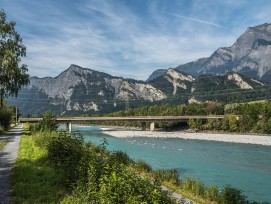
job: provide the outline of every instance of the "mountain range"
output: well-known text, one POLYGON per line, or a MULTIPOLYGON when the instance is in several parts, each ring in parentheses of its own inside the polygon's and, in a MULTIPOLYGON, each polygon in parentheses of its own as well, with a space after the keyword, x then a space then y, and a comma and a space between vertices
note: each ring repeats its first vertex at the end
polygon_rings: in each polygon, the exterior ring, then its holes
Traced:
POLYGON ((37 115, 49 111, 60 115, 93 114, 107 113, 149 104, 198 102, 211 101, 229 102, 246 101, 270 98, 271 82, 271 24, 264 24, 250 28, 230 47, 217 49, 209 58, 202 58, 192 62, 174 68, 155 70, 147 81, 142 81, 112 76, 108 74, 90 69, 80 67, 76 65, 72 65, 65 71, 61 73, 56 77, 47 77, 43 78, 31 77, 29 86, 23 87, 20 91, 17 98, 8 98, 8 103, 19 107, 23 115, 37 115))
MULTIPOLYGON (((271 83, 271 24, 267 23, 253 27, 249 27, 237 40, 231 47, 223 47, 216 50, 210 57, 198 59, 198 60, 181 65, 177 66, 175 69, 186 73, 191 75, 195 77, 205 74, 223 75, 231 71, 240 73, 245 76, 249 77, 269 83, 271 83)), ((164 74, 166 70, 164 69, 160 69, 154 71, 152 75, 146 80, 149 81, 164 74)))

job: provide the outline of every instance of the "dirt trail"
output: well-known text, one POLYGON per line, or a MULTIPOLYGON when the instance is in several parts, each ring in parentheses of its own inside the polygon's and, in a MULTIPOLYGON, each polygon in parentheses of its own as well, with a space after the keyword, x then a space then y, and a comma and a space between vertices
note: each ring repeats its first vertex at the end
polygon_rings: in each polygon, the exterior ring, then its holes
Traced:
POLYGON ((0 202, 1 204, 5 204, 10 203, 10 186, 9 177, 12 167, 16 160, 20 141, 22 132, 22 126, 18 126, 13 129, 9 131, 6 135, 0 137, 2 138, 9 139, 8 143, 0 153, 0 202))

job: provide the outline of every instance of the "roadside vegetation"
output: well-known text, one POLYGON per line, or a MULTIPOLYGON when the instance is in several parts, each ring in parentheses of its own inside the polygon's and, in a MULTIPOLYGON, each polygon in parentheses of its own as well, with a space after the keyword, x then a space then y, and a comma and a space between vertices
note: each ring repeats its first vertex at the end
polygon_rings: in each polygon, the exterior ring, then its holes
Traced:
POLYGON ((9 141, 9 139, 1 139, 1 136, 5 134, 6 132, 10 127, 12 123, 14 123, 15 120, 14 107, 4 106, 2 107, 0 107, 0 151, 2 151, 5 146, 9 141))
POLYGON ((4 131, 7 131, 12 123, 15 121, 14 107, 4 106, 5 107, 0 107, 0 135, 4 133, 4 131))
POLYGON ((4 139, 3 141, 0 141, 0 151, 2 151, 3 150, 5 146, 9 141, 8 139, 4 139))
POLYGON ((134 161, 125 153, 120 151, 110 152, 106 149, 108 142, 104 139, 101 145, 85 144, 82 136, 79 132, 69 133, 56 131, 57 125, 52 115, 47 114, 45 115, 47 126, 44 122, 37 125, 26 125, 20 146, 18 158, 12 173, 13 197, 13 203, 176 203, 176 201, 170 197, 169 193, 161 190, 161 184, 200 203, 255 203, 247 200, 241 191, 231 186, 225 186, 222 190, 215 186, 207 187, 200 181, 189 178, 180 179, 176 170, 153 170, 148 164, 143 161, 134 161))

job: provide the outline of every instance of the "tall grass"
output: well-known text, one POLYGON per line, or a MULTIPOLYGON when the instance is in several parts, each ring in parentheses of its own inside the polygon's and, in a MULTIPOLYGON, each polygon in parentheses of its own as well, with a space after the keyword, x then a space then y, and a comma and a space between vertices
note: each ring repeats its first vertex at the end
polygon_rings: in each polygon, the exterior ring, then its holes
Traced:
POLYGON ((0 151, 2 151, 7 143, 9 142, 9 139, 5 139, 2 141, 0 141, 0 151))
POLYGON ((12 171, 12 180, 13 196, 12 203, 58 203, 64 196, 67 192, 65 187, 63 184, 63 179, 61 175, 51 166, 47 158, 47 149, 39 147, 35 144, 35 140, 33 136, 29 136, 27 131, 25 130, 22 136, 18 154, 18 158, 12 171))

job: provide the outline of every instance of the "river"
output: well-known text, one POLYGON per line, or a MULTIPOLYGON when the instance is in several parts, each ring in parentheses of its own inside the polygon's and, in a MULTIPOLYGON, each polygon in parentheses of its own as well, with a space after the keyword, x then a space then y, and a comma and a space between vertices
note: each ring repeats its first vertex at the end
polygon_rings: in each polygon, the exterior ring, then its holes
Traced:
POLYGON ((181 179, 185 177, 190 177, 199 179, 207 185, 215 184, 220 188, 227 184, 231 185, 242 190, 249 200, 263 201, 267 201, 271 203, 271 147, 267 146, 218 142, 194 140, 150 138, 116 138, 102 134, 101 129, 96 126, 74 126, 72 130, 77 130, 82 133, 86 142, 90 141, 95 144, 101 144, 105 137, 108 143, 108 149, 112 151, 117 150, 121 150, 125 152, 132 158, 136 160, 143 160, 150 164, 155 169, 161 168, 166 169, 177 169, 181 179))

